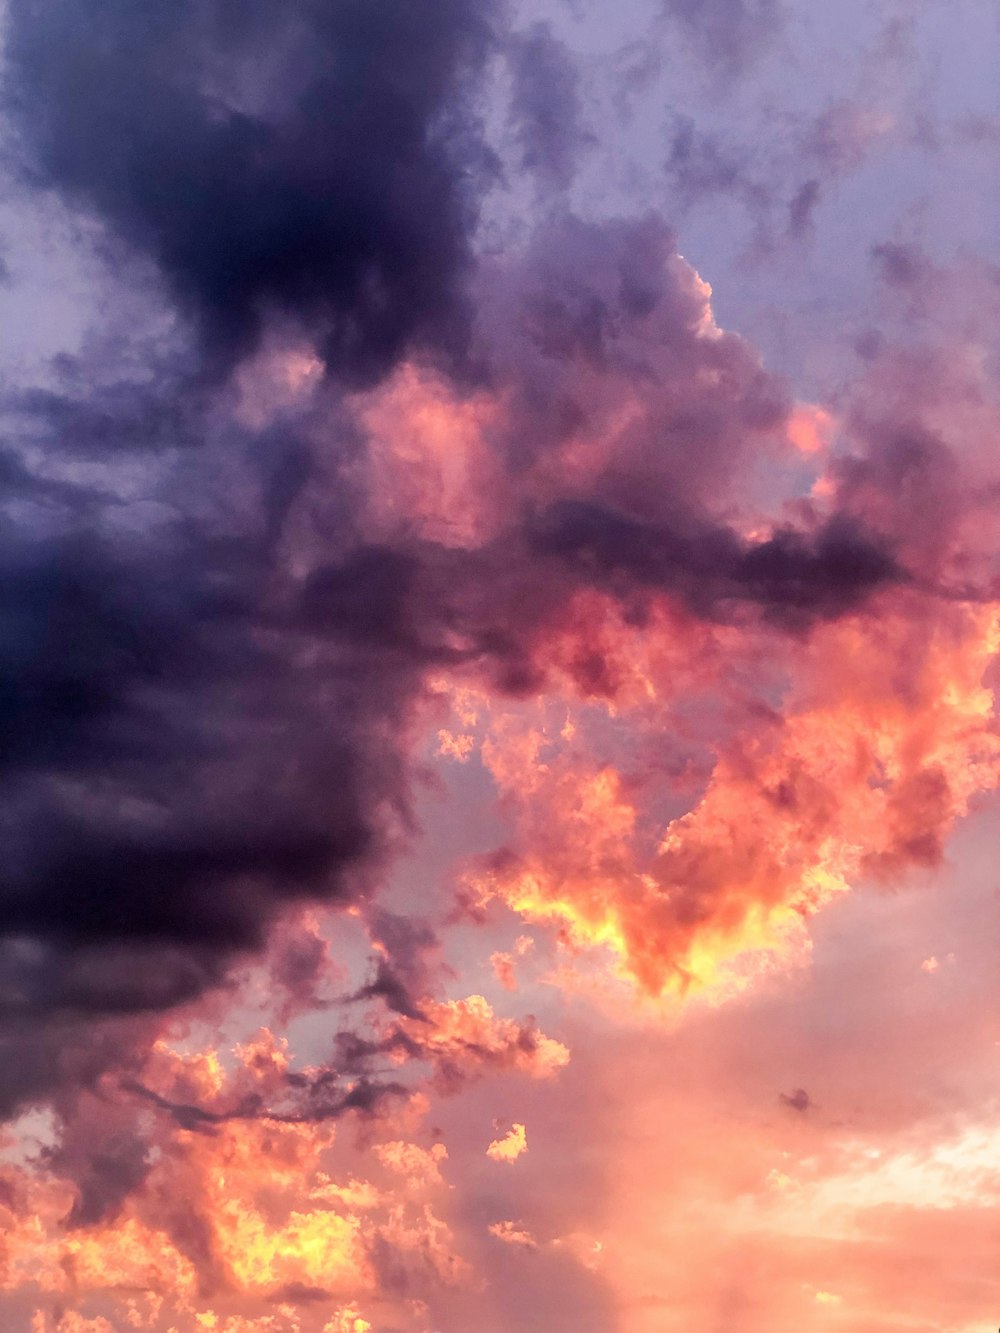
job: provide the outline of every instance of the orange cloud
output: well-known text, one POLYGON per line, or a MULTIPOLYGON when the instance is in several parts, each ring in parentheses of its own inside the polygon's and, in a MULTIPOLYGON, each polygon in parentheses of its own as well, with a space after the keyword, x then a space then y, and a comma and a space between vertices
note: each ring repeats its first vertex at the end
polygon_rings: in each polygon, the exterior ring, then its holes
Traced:
MULTIPOLYGON (((944 837, 977 793, 992 789, 1000 776, 1000 746, 993 722, 993 694, 984 681, 997 653, 997 616, 993 606, 935 606, 905 597, 884 607, 880 619, 850 618, 818 628, 796 659, 781 713, 762 709, 721 745, 700 799, 656 834, 648 801, 658 794, 640 771, 629 774, 616 762, 591 758, 579 740, 562 745, 546 724, 496 717, 482 756, 519 831, 510 855, 471 877, 481 895, 499 897, 527 920, 558 925, 571 945, 608 950, 622 972, 648 993, 740 988, 763 966, 809 947, 803 925, 820 907, 865 877, 886 878, 938 861, 944 837), (927 618, 914 621, 919 604, 927 618)), ((612 726, 649 728, 656 711, 622 706, 614 709, 612 726)))
POLYGON ((797 450, 806 455, 817 453, 829 444, 834 422, 832 416, 825 410, 816 406, 799 404, 794 408, 789 417, 786 428, 788 439, 797 450))
POLYGON ((517 989, 515 961, 511 954, 504 952, 496 952, 490 955, 490 963, 495 975, 505 989, 513 991, 517 989))
POLYGON ((567 1064, 571 1055, 566 1046, 540 1032, 532 1019, 521 1021, 497 1017, 485 997, 473 995, 461 1000, 426 1002, 422 1007, 422 1019, 400 1019, 399 1028, 418 1043, 423 1052, 435 1063, 446 1081, 496 1069, 510 1069, 538 1078, 551 1077, 567 1064))
POLYGON ((519 1123, 514 1123, 511 1128, 503 1138, 490 1142, 485 1154, 492 1160, 511 1164, 527 1151, 527 1144, 525 1126, 519 1123))
POLYGON ((498 414, 499 404, 483 393, 460 399, 445 379, 409 364, 402 366, 381 389, 354 398, 353 406, 368 442, 366 456, 359 466, 365 470, 370 509, 367 522, 374 532, 384 537, 412 531, 448 546, 468 546, 482 541, 494 528, 503 495, 502 478, 484 435, 498 414))

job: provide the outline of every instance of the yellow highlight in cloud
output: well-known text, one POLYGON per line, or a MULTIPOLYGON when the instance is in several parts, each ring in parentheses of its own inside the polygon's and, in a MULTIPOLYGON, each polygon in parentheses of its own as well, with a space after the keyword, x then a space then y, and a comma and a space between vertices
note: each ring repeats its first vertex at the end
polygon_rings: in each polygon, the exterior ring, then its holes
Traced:
POLYGON ((486 1155, 493 1160, 512 1164, 518 1158, 527 1150, 525 1126, 516 1122, 503 1138, 491 1142, 486 1151, 486 1155))

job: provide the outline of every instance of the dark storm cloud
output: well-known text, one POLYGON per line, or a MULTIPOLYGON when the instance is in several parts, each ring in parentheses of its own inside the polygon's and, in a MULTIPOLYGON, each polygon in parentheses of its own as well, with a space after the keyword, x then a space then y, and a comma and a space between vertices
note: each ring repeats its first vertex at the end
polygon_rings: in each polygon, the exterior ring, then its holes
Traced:
MULTIPOLYGON (((184 1004, 222 981, 233 958, 262 945, 275 918, 296 898, 354 901, 367 891, 366 867, 377 863, 387 826, 406 801, 398 737, 420 676, 418 651, 380 654, 378 633, 364 627, 366 586, 336 622, 311 631, 293 610, 302 595, 277 556, 282 519, 298 489, 281 468, 258 468, 246 451, 214 487, 167 468, 168 482, 143 494, 136 508, 94 489, 36 477, 20 458, 7 472, 10 521, 0 541, 0 726, 0 823, 6 852, 0 876, 0 1112, 37 1099, 65 1081, 85 1085, 124 1063, 149 1034, 139 1016, 184 1004), (226 485, 236 477, 242 493, 235 510, 226 485)), ((327 534, 327 547, 352 543, 346 521, 327 534)), ((375 599, 369 611, 375 626, 384 616, 375 599)), ((48 459, 57 463, 61 445, 54 440, 48 459)))
POLYGON ((727 602, 758 604, 767 615, 789 625, 837 616, 858 605, 878 586, 899 581, 902 574, 885 545, 847 520, 835 519, 811 534, 780 527, 770 538, 752 543, 743 540, 729 528, 679 523, 674 525, 642 523, 597 505, 568 502, 543 515, 536 538, 540 549, 572 561, 613 584, 618 579, 673 592, 701 615, 720 614, 727 602))
POLYGON ((150 3, 13 0, 9 8, 8 99, 19 128, 27 173, 105 220, 114 236, 153 258, 180 304, 199 322, 214 364, 224 366, 254 346, 269 313, 307 322, 331 368, 363 379, 381 373, 415 339, 454 345, 461 322, 460 285, 477 182, 489 167, 467 99, 490 41, 491 0, 297 0, 279 6, 259 0, 154 0, 150 3))
POLYGON ((411 624, 404 555, 360 545, 345 515, 349 491, 336 477, 350 441, 335 440, 325 479, 334 497, 319 500, 326 560, 298 588, 279 549, 288 515, 314 478, 310 446, 287 427, 256 438, 220 422, 221 397, 208 386, 255 347, 275 316, 306 327, 332 371, 361 380, 380 375, 413 343, 461 348, 463 278, 478 186, 490 169, 469 104, 491 36, 491 0, 408 0, 230 4, 228 0, 33 4, 16 0, 9 10, 7 100, 25 178, 104 221, 107 244, 153 259, 180 310, 193 320, 201 350, 92 339, 88 355, 56 358, 49 383, 8 396, 18 447, 3 452, 4 495, 14 522, 0 539, 1 825, 6 851, 0 882, 0 1006, 10 1020, 0 1052, 8 1109, 65 1079, 88 1081, 122 1060, 146 1029, 107 1017, 172 1007, 219 982, 234 955, 260 946, 281 908, 304 895, 342 901, 365 891, 358 870, 377 856, 385 821, 406 802, 397 737, 426 658, 419 626, 411 624), (116 458, 165 454, 165 474, 129 475, 116 458), (176 461, 180 447, 221 457, 217 472, 176 461), (98 480, 84 486, 71 461, 82 456, 105 461, 98 480))
MULTIPOLYGON (((350 710, 343 690, 330 719, 310 718, 308 671, 295 670, 295 642, 266 643, 266 603, 253 550, 189 537, 163 553, 88 541, 21 546, 3 560, 0 594, 5 626, 0 712, 7 739, 2 763, 6 799, 0 811, 7 853, 0 881, 0 923, 6 934, 83 943, 101 940, 236 947, 257 944, 276 897, 310 891, 367 850, 371 837, 360 793, 363 701, 350 710)), ((327 688, 338 694, 335 664, 327 688)))
POLYGON ((410 653, 420 656, 434 654, 431 645, 421 646, 428 627, 416 613, 422 569, 419 560, 413 553, 385 545, 365 544, 356 548, 341 562, 323 564, 312 571, 304 583, 299 603, 299 614, 304 625, 312 631, 340 637, 367 651, 410 653))

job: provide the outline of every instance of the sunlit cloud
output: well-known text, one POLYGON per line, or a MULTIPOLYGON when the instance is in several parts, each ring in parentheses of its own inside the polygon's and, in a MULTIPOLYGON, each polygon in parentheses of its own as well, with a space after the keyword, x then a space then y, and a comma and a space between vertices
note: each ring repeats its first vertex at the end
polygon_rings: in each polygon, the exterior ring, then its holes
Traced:
POLYGON ((17 338, 6 355, 0 541, 0 830, 0 1327, 51 1333, 775 1333, 970 1333, 996 1318, 997 1108, 1000 1104, 992 835, 1000 782, 996 239, 984 198, 993 86, 988 18, 751 0, 545 9, 484 0, 153 7, 8 0, 3 293, 17 338))

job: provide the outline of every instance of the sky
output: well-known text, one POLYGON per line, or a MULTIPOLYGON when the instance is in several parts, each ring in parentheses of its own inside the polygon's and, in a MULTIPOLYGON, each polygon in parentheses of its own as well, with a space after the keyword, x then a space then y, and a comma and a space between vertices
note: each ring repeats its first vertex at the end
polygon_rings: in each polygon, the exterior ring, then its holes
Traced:
POLYGON ((982 1333, 1000 1323, 1000 886, 995 873, 1000 774, 1000 463, 999 15, 991 0, 623 0, 18 0, 4 0, 0 178, 0 735, 0 1328, 24 1333, 982 1333))

